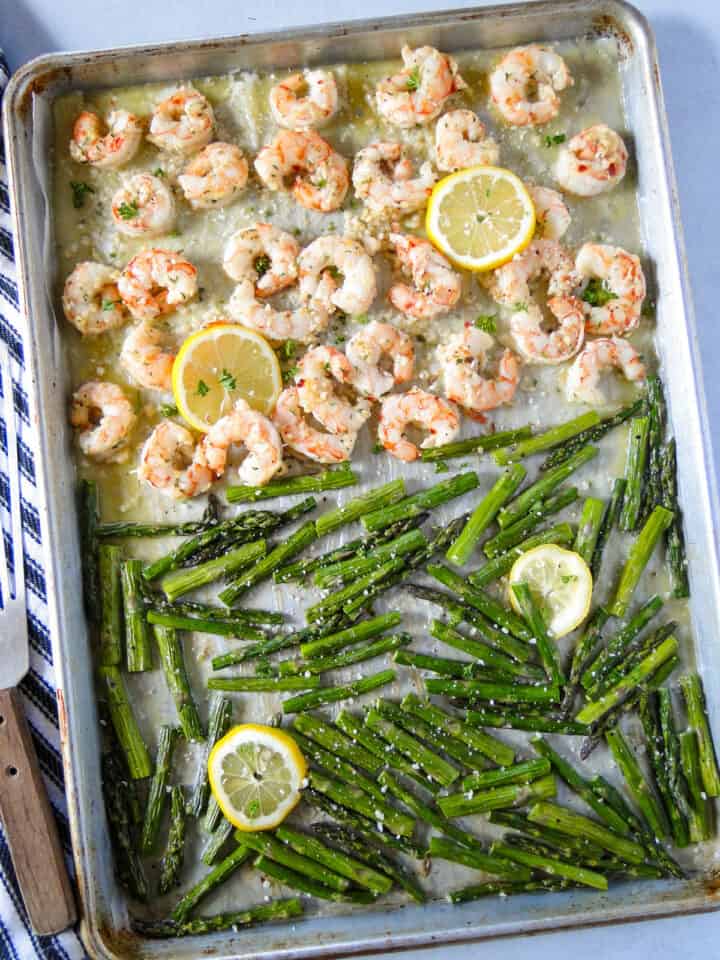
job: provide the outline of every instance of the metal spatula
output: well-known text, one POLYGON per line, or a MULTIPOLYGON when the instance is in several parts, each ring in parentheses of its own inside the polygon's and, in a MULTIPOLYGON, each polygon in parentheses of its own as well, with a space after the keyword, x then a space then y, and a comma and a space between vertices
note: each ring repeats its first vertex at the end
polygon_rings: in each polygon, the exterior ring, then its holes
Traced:
POLYGON ((2 591, 2 610, 0 614, 0 813, 10 847, 16 875, 33 928, 39 934, 57 933, 74 923, 76 916, 75 904, 54 819, 16 686, 28 671, 29 661, 16 431, 9 361, 4 350, 0 350, 4 414, 6 426, 12 543, 0 529, 0 587, 2 591))

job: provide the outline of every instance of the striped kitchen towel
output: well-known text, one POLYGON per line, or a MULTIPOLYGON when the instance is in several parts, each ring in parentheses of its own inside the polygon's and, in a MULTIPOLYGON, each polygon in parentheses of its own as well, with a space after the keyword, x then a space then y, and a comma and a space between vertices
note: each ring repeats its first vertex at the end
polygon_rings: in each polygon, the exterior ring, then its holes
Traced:
MULTIPOLYGON (((12 380, 11 387, 17 421, 24 559, 27 589, 27 612, 30 647, 30 669, 20 686, 24 707, 58 826, 68 865, 72 869, 70 840, 59 741, 55 678, 48 625, 43 540, 37 504, 35 481, 36 436, 29 416, 23 341, 25 324, 20 314, 16 272, 13 257, 13 240, 7 175, 0 127, 0 336, 7 346, 11 362, 12 380)), ((69 931, 57 936, 39 937, 32 932, 18 889, 7 843, 0 824, 0 960, 81 960, 87 956, 76 933, 69 931)), ((3 532, 6 542, 10 539, 9 490, 7 467, 7 435, 4 421, 0 415, 0 498, 3 532)), ((0 104, 10 73, 0 50, 0 104)), ((3 395, 9 385, 2 383, 3 395)))

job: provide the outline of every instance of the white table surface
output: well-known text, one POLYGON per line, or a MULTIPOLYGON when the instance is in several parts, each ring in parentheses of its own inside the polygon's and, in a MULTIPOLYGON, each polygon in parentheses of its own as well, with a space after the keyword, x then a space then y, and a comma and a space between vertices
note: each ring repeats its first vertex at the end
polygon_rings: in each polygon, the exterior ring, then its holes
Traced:
MULTIPOLYGON (((720 201, 717 170, 720 157, 720 0, 634 0, 651 21, 657 37, 671 129, 711 421, 720 421, 720 337, 716 332, 720 296, 718 292, 720 201)), ((276 29, 316 22, 378 16, 438 8, 443 0, 367 0, 363 6, 351 0, 307 0, 302 4, 276 0, 125 0, 0 0, 0 43, 13 69, 34 56, 51 51, 98 48, 133 43, 193 38, 276 29)), ((663 960, 679 956, 686 960, 712 960, 720 955, 720 915, 705 915, 500 940, 473 945, 408 952, 398 956, 406 960, 562 960, 574 956, 611 958, 615 960, 663 960)), ((452 0, 450 7, 481 5, 482 1, 452 0)), ((715 439, 716 465, 720 451, 720 433, 715 439)))

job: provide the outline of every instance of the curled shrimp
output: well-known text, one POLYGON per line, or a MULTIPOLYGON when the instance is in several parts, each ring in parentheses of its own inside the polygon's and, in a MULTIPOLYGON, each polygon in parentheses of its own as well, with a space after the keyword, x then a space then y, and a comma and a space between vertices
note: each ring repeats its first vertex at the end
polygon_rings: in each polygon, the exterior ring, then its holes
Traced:
POLYGON ((377 291, 375 271, 372 260, 361 244, 351 239, 331 236, 317 238, 299 254, 298 262, 300 281, 300 293, 303 300, 329 313, 339 310, 351 316, 357 316, 366 312, 374 301, 377 291))
POLYGON ((270 91, 270 105, 273 116, 278 125, 293 130, 301 130, 323 126, 332 118, 338 109, 338 92, 334 74, 329 70, 315 70, 295 73, 276 84, 270 91))
POLYGON ((394 243, 400 267, 412 278, 412 286, 404 283, 393 284, 388 294, 390 301, 399 311, 419 319, 429 319, 447 312, 458 302, 462 289, 462 281, 460 276, 452 267, 449 261, 427 241, 411 235, 390 234, 390 239, 394 243))
POLYGON ((553 51, 535 44, 516 48, 505 55, 490 75, 490 91, 493 102, 504 119, 511 124, 519 126, 545 124, 558 114, 560 103, 558 94, 574 82, 562 57, 553 51))
POLYGON ((202 444, 198 445, 189 430, 173 420, 163 420, 155 427, 142 448, 138 473, 139 479, 166 495, 178 499, 193 497, 206 492, 216 478, 207 463, 202 444))
POLYGON ((370 404, 365 398, 359 398, 353 403, 338 394, 337 385, 352 385, 354 371, 349 360, 341 351, 329 346, 318 346, 307 351, 300 361, 296 381, 299 401, 303 409, 310 414, 331 433, 337 435, 356 434, 369 417, 371 412, 370 404))
POLYGON ((125 337, 119 359, 122 366, 138 385, 145 388, 171 391, 171 375, 175 354, 163 350, 163 331, 148 321, 142 321, 134 326, 125 337))
POLYGON ((282 466, 282 442, 277 429, 270 419, 251 408, 245 400, 238 399, 232 412, 220 418, 208 431, 203 441, 204 454, 209 467, 219 478, 225 473, 230 448, 234 445, 244 445, 247 455, 238 469, 238 477, 243 483, 259 486, 266 484, 282 466))
POLYGON ((268 297, 294 284, 298 276, 298 263, 299 245, 292 235, 268 223, 258 223, 233 233, 224 250, 223 267, 228 276, 239 282, 251 279, 254 284, 255 296, 268 297))
POLYGON ((78 440, 81 450, 87 457, 104 462, 120 462, 127 459, 127 442, 137 419, 130 401, 122 389, 117 384, 101 381, 88 381, 73 393, 70 417, 71 424, 79 431, 78 440))
POLYGON ((403 69, 396 74, 381 80, 376 89, 376 101, 378 110, 382 117, 390 123, 403 128, 429 123, 439 115, 446 100, 453 93, 466 87, 454 59, 429 46, 424 46, 414 50, 406 45, 401 50, 403 69))
POLYGON ((172 251, 157 249, 147 249, 132 258, 122 272, 118 281, 118 289, 124 303, 135 318, 141 320, 152 319, 171 312, 178 306, 192 300, 197 293, 197 270, 192 264, 172 251))
POLYGON ((519 383, 520 367, 518 359, 509 349, 504 350, 499 360, 496 377, 491 379, 483 376, 487 354, 495 340, 488 334, 467 323, 463 332, 451 339, 444 351, 443 376, 446 397, 473 414, 480 414, 512 401, 519 383))
POLYGON ((436 177, 429 162, 421 165, 417 176, 413 177, 414 167, 402 144, 393 142, 377 141, 359 151, 355 157, 352 176, 353 185, 357 195, 373 213, 381 213, 394 210, 409 213, 424 207, 431 193, 436 177))
POLYGON ((352 384, 359 392, 370 397, 377 398, 389 392, 394 385, 407 382, 412 378, 414 366, 414 348, 412 338, 390 324, 372 321, 352 337, 346 346, 346 355, 353 367, 352 384), (384 369, 379 365, 384 355, 388 358, 392 369, 384 369))
POLYGON ((561 195, 553 189, 541 186, 527 186, 535 208, 536 220, 536 233, 545 239, 558 240, 563 236, 569 227, 572 219, 570 214, 561 195))
POLYGON ((457 109, 447 113, 438 120, 435 132, 435 153, 437 166, 441 171, 451 172, 477 165, 493 165, 497 163, 499 156, 498 144, 487 135, 485 125, 475 113, 466 109, 457 109))
POLYGON ((582 131, 571 138, 569 142, 560 149, 556 163, 555 175, 560 186, 567 192, 585 197, 593 196, 611 189, 622 180, 626 172, 628 157, 627 149, 621 137, 605 124, 596 124, 582 131))
POLYGON ((171 190, 159 177, 146 173, 135 175, 113 195, 111 210, 116 229, 123 234, 132 237, 157 237, 172 230, 175 220, 175 205, 171 190))
POLYGON ((118 287, 120 272, 112 267, 92 261, 85 261, 76 265, 65 281, 62 299, 63 310, 68 321, 83 335, 97 335, 121 326, 128 320, 128 313, 122 301, 118 287))
POLYGON ((99 168, 114 168, 123 166, 132 160, 140 146, 143 134, 142 124, 138 117, 124 110, 114 110, 108 114, 106 122, 107 132, 103 132, 105 127, 102 120, 97 114, 87 111, 81 112, 75 121, 69 146, 71 158, 78 163, 86 163, 99 168))
POLYGON ((332 212, 342 206, 349 184, 349 177, 346 162, 329 144, 313 131, 285 131, 280 132, 270 144, 262 148, 255 161, 255 168, 262 182, 272 191, 285 190, 287 182, 296 201, 306 208, 323 212, 332 212))
POLYGON ((436 447, 454 440, 460 428, 460 419, 456 408, 446 400, 414 387, 408 393, 385 396, 381 401, 381 408, 378 437, 383 446, 396 458, 408 462, 415 460, 420 456, 420 449, 403 435, 410 425, 415 425, 429 433, 419 446, 423 448, 436 447))
POLYGON ((592 406, 603 406, 606 402, 605 394, 599 386, 601 375, 604 369, 617 368, 630 382, 643 382, 646 375, 645 367, 638 353, 626 340, 616 337, 598 339, 588 342, 569 368, 565 387, 568 401, 585 403, 592 406))
POLYGON ((341 435, 334 435, 322 432, 309 423, 301 405, 296 387, 292 386, 282 391, 278 399, 272 419, 286 445, 298 453, 320 463, 336 463, 349 460, 356 440, 356 434, 348 433, 341 435))
POLYGON ((533 241, 526 249, 495 271, 490 288, 491 293, 498 302, 510 305, 513 310, 510 323, 512 333, 520 353, 530 362, 549 364, 560 363, 570 358, 581 348, 584 337, 584 319, 582 302, 573 294, 578 280, 571 257, 557 241, 539 239, 533 241), (547 330, 542 308, 534 301, 529 284, 543 274, 549 275, 547 307, 557 324, 555 329, 547 330))
POLYGON ((205 209, 228 205, 244 190, 248 179, 248 163, 241 149, 235 145, 223 142, 215 142, 209 144, 191 159, 177 180, 187 201, 193 209, 205 209))
POLYGON ((329 321, 329 314, 317 306, 300 306, 293 310, 277 310, 268 303, 261 303, 256 298, 253 278, 247 278, 238 284, 228 302, 228 311, 235 320, 242 324, 250 327, 273 341, 281 341, 291 339, 306 343, 326 327, 329 321))
POLYGON ((178 153, 188 153, 201 149, 211 140, 214 128, 214 115, 212 107, 206 97, 196 90, 185 88, 179 90, 156 105, 153 111, 147 139, 160 149, 178 153))
POLYGON ((585 283, 582 299, 586 317, 587 332, 591 334, 615 334, 621 336, 630 332, 638 325, 646 292, 646 282, 639 258, 621 248, 603 244, 587 243, 580 248, 576 257, 575 267, 579 276, 585 283))

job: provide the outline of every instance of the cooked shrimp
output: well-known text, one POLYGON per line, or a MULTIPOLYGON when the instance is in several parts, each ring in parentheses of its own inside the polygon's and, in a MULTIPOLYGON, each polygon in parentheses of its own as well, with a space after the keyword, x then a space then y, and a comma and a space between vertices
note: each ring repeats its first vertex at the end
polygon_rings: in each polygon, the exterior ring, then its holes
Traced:
POLYGON ((517 357, 507 348, 500 357, 496 378, 489 379, 481 374, 486 364, 487 353, 494 343, 493 337, 470 324, 466 324, 464 331, 450 340, 444 352, 443 374, 446 397, 472 413, 479 414, 512 401, 518 386, 520 367, 517 357))
POLYGON ((268 223, 257 223, 253 226, 239 230, 230 237, 224 251, 223 267, 228 276, 239 282, 249 279, 253 281, 256 297, 268 297, 292 285, 297 280, 299 245, 292 235, 268 223))
POLYGON ((140 387, 168 391, 172 390, 171 375, 175 354, 163 350, 164 337, 162 330, 148 321, 142 321, 133 327, 125 338, 119 358, 121 364, 140 387))
POLYGON ((215 142, 208 145, 190 160, 183 173, 177 179, 187 201, 193 209, 203 209, 228 205, 244 190, 248 179, 248 163, 239 147, 229 143, 215 142))
POLYGON ((318 430, 308 423, 299 400, 297 388, 293 386, 283 390, 278 399, 273 416, 273 421, 279 431, 284 443, 293 450, 315 461, 322 463, 334 463, 347 461, 352 453, 357 434, 347 433, 339 436, 325 433, 318 430))
POLYGON ((349 184, 349 178, 346 161, 324 140, 313 131, 286 131, 279 133, 272 142, 260 151, 255 161, 256 171, 266 187, 273 191, 285 190, 287 181, 296 201, 306 208, 323 212, 330 212, 339 208, 344 200, 349 184))
POLYGON ((621 181, 626 173, 628 153, 622 138, 614 131, 604 124, 597 124, 582 131, 576 135, 560 150, 555 169, 555 175, 561 187, 568 192, 583 197, 593 196, 611 189, 621 181))
POLYGON ((159 177, 147 173, 135 175, 113 195, 111 208, 113 220, 117 229, 122 233, 131 237, 157 237, 172 230, 175 220, 175 205, 171 190, 159 177))
POLYGON ((393 394, 382 398, 378 437, 383 446, 396 458, 408 462, 415 460, 420 456, 420 449, 404 437, 405 430, 411 425, 415 425, 430 433, 419 446, 423 448, 435 447, 452 441, 457 435, 460 425, 460 419, 456 408, 445 400, 417 388, 413 388, 405 394, 393 394))
POLYGON ((197 293, 197 270, 193 265, 172 251, 157 249, 149 249, 141 252, 131 259, 124 269, 118 281, 118 289, 124 303, 137 320, 150 320, 170 312, 179 305, 191 301, 197 293))
POLYGON ((270 419, 253 409, 242 399, 238 399, 232 412, 222 417, 210 428, 203 441, 204 454, 208 465, 219 478, 224 474, 230 449, 234 445, 243 445, 247 451, 247 455, 238 470, 238 477, 243 483, 258 486, 266 484, 282 466, 282 442, 277 429, 270 419))
POLYGON ((300 361, 296 380, 300 404, 305 411, 310 414, 332 434, 341 435, 349 433, 356 434, 369 417, 371 412, 370 404, 365 398, 359 398, 353 403, 338 395, 336 384, 352 384, 354 371, 349 360, 341 351, 329 346, 318 346, 307 351, 300 361))
POLYGON ((587 331, 591 334, 615 334, 621 336, 630 332, 638 325, 646 292, 646 282, 639 258, 621 248, 603 244, 585 243, 576 256, 575 266, 580 278, 587 281, 582 297, 586 318, 587 331))
POLYGON ((557 241, 540 239, 534 241, 522 252, 494 272, 490 290, 496 301, 512 306, 511 331, 520 352, 530 362, 552 364, 563 362, 575 354, 582 345, 584 334, 583 304, 574 294, 577 278, 571 257, 557 241), (557 323, 556 329, 547 331, 542 309, 534 300, 529 285, 544 273, 549 275, 547 307, 557 323))
POLYGON ((516 48, 505 55, 489 76, 491 98, 504 119, 511 124, 522 126, 548 123, 558 114, 560 104, 559 93, 572 84, 573 80, 562 57, 553 51, 538 45, 533 44, 516 48))
POLYGON ((107 115, 107 133, 103 134, 104 124, 97 114, 87 111, 81 112, 75 121, 69 146, 70 155, 75 162, 90 164, 99 168, 113 168, 122 166, 131 161, 137 152, 142 141, 143 127, 139 118, 125 110, 114 110, 107 115))
POLYGON ((62 300, 63 308, 67 320, 83 335, 96 335, 122 326, 129 318, 118 289, 120 274, 118 270, 100 263, 87 261, 77 264, 65 282, 62 300))
POLYGON ((445 114, 437 122, 435 133, 435 153, 437 166, 440 170, 450 172, 478 165, 495 165, 499 157, 499 148, 496 142, 486 135, 486 127, 475 113, 466 109, 458 109, 445 114))
POLYGON ((366 312, 374 301, 377 292, 376 275, 372 260, 360 243, 350 239, 326 235, 315 240, 301 252, 298 261, 300 280, 300 293, 303 300, 330 313, 339 310, 351 316, 357 316, 366 312))
POLYGON ((617 368, 630 382, 639 382, 644 380, 646 375, 645 367, 637 351, 624 339, 613 337, 594 340, 587 343, 568 370, 566 382, 566 393, 568 400, 585 403, 592 406, 603 406, 606 402, 606 398, 599 386, 602 371, 609 368, 617 368))
POLYGON ((314 70, 303 73, 295 73, 272 87, 270 94, 270 105, 273 116, 278 125, 293 130, 299 130, 323 126, 332 118, 338 109, 338 92, 334 73, 326 70, 314 70))
POLYGON ((436 177, 429 162, 421 165, 417 176, 413 178, 414 166, 400 143, 378 141, 359 151, 355 157, 352 176, 355 192, 371 211, 378 213, 394 210, 409 213, 424 207, 431 193, 436 177))
POLYGON ((391 303, 402 312, 419 319, 429 319, 449 311, 459 299, 462 288, 461 277, 452 267, 449 261, 427 241, 414 236, 391 234, 390 239, 395 245, 397 257, 404 272, 412 276, 412 286, 402 283, 392 285, 388 295, 391 303))
POLYGON ((567 231, 572 219, 561 195, 556 191, 550 188, 539 186, 529 186, 528 190, 532 199, 536 215, 536 233, 543 238, 551 240, 559 240, 567 231))
POLYGON ((407 382, 412 378, 414 366, 414 348, 412 338, 390 324, 372 321, 352 337, 346 346, 346 355, 354 369, 352 379, 353 386, 364 395, 375 398, 387 393, 394 385, 407 382), (392 370, 381 369, 379 362, 385 355, 392 363, 392 370))
POLYGON ((291 339, 306 343, 326 327, 329 321, 329 314, 317 306, 301 306, 293 310, 277 310, 268 303, 260 303, 255 297, 255 286, 252 279, 248 278, 238 284, 228 302, 228 310, 232 317, 240 323, 250 327, 273 341, 280 341, 291 339))
POLYGON ((214 125, 214 112, 207 98, 198 91, 184 87, 155 106, 153 112, 147 139, 161 149, 178 153, 188 153, 201 149, 212 139, 214 125))
POLYGON ((120 387, 113 383, 98 381, 89 381, 78 388, 73 394, 70 418, 72 426, 79 430, 78 442, 82 451, 86 456, 99 461, 110 462, 118 462, 127 459, 126 445, 131 432, 136 422, 136 417, 131 402, 120 387))
POLYGON ((439 115, 446 100, 452 93, 467 86, 458 73, 458 67, 454 59, 429 46, 420 47, 414 50, 405 45, 401 51, 404 66, 400 72, 381 81, 377 86, 376 95, 377 109, 384 119, 393 124, 405 128, 429 123, 439 115))
POLYGON ((138 473, 139 478, 166 495, 178 499, 200 495, 209 489, 215 478, 213 471, 208 466, 202 444, 198 445, 189 430, 173 420, 163 420, 155 427, 142 448, 138 473))

